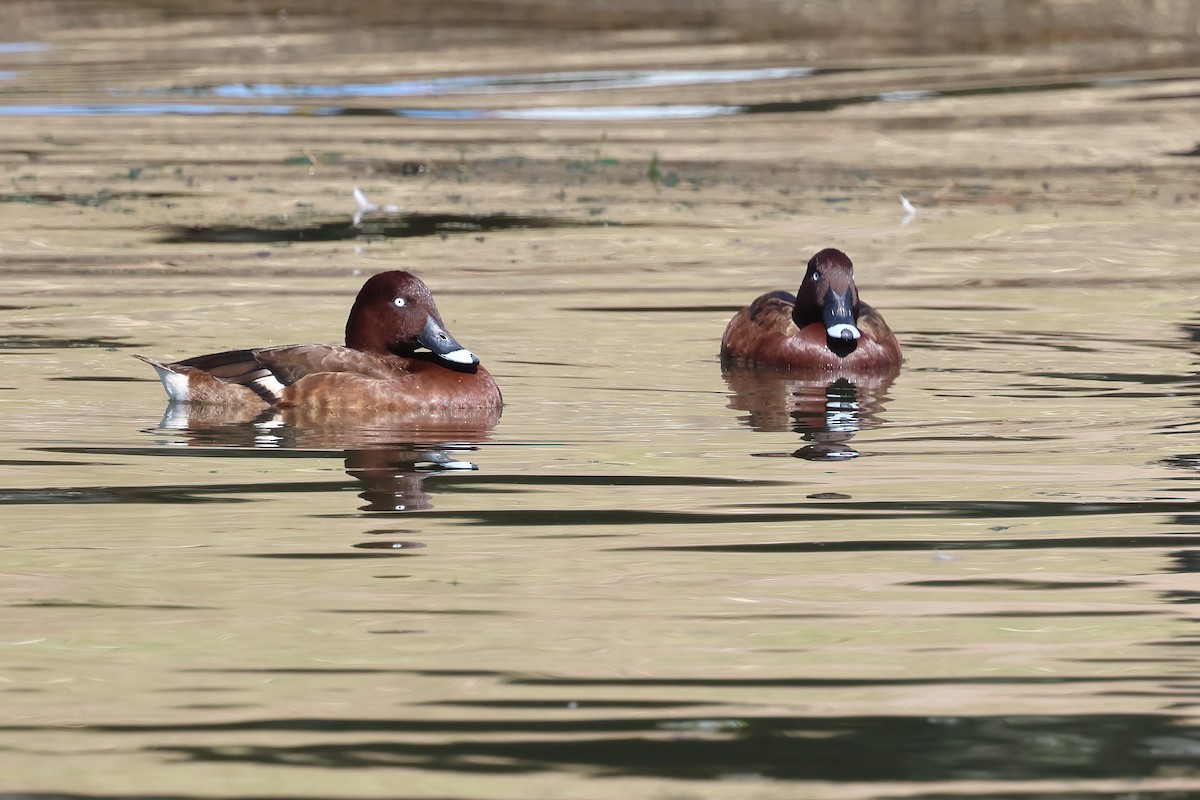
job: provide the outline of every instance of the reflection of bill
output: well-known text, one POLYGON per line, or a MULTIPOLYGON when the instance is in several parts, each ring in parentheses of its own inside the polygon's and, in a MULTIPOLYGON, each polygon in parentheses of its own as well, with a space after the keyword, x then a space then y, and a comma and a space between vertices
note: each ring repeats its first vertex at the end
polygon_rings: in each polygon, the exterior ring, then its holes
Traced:
MULTIPOLYGON (((346 452, 345 468, 347 473, 363 484, 363 491, 358 495, 368 503, 360 510, 383 512, 398 512, 424 510, 432 507, 430 496, 423 485, 426 477, 443 471, 476 470, 477 464, 457 458, 458 452, 448 449, 413 449, 350 450, 346 452)), ((463 451, 476 449, 467 445, 460 445, 463 451)))
POLYGON ((726 368, 722 374, 731 392, 729 408, 749 412, 739 420, 756 431, 773 432, 794 431, 809 443, 789 455, 810 460, 840 460, 854 458, 860 454, 848 444, 858 430, 880 426, 885 422, 879 415, 895 376, 845 375, 795 375, 750 369, 726 368))

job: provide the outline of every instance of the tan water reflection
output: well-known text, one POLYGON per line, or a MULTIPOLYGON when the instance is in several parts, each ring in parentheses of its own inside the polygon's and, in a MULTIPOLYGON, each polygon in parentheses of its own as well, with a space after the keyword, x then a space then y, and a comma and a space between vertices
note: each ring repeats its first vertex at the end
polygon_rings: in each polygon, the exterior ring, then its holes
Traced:
POLYGON ((1196 36, 1193 4, 1007 3, 1002 14, 958 3, 718 4, 358 4, 326 17, 326 4, 180 6, 45 1, 5 8, 6 39, 41 46, 0 49, 0 493, 5 624, 0 640, 0 790, 51 797, 757 797, 1118 796, 1197 791, 1196 527, 1195 156, 1196 36), (408 267, 449 296, 447 324, 494 368, 507 403, 502 417, 456 429, 293 419, 160 421, 162 390, 131 352, 181 356, 243 345, 331 340, 366 273, 408 267), (810 254, 827 245, 846 250, 862 287, 899 335, 908 362, 890 386, 722 375, 716 354, 722 328, 743 299, 792 281, 810 254), (394 212, 355 226, 354 186, 394 212), (423 79, 453 92, 410 93, 423 79))

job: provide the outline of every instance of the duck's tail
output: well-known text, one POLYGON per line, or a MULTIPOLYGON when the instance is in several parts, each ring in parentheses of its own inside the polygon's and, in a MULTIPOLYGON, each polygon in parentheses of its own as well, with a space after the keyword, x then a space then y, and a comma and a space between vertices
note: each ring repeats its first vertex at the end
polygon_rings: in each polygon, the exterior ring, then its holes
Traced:
POLYGON ((133 354, 138 359, 152 366, 156 370, 170 401, 174 403, 186 403, 190 401, 189 383, 187 375, 174 370, 169 366, 145 356, 133 354))

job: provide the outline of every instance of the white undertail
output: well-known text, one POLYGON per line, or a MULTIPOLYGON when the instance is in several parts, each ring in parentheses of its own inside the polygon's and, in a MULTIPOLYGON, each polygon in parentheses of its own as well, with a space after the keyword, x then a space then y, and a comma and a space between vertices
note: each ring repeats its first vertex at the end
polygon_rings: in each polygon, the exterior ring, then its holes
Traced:
POLYGON ((190 403, 190 395, 187 375, 176 372, 164 365, 154 362, 148 362, 154 367, 162 383, 171 403, 190 403))

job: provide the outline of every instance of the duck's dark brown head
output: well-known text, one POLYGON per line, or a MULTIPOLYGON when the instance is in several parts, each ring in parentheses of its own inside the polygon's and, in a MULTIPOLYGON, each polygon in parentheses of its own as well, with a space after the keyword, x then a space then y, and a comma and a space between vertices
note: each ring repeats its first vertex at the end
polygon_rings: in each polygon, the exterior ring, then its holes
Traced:
POLYGON ((798 327, 802 328, 815 322, 823 323, 830 342, 851 346, 862 336, 857 324, 859 310, 859 300, 853 274, 853 264, 842 251, 832 248, 827 248, 819 252, 810 259, 804 279, 796 294, 797 300, 793 314, 793 319, 798 327))
POLYGON ((462 347, 446 329, 441 320, 430 290, 420 279, 410 273, 398 270, 375 274, 362 287, 351 310, 346 327, 346 343, 348 347, 378 355, 411 356, 426 348, 436 360, 458 369, 471 369, 479 364, 479 357, 462 347))

